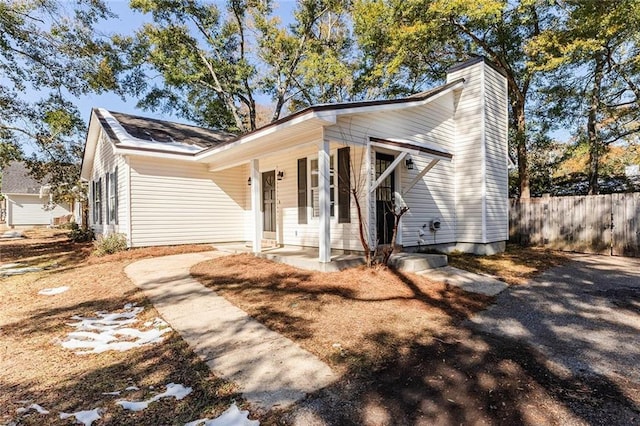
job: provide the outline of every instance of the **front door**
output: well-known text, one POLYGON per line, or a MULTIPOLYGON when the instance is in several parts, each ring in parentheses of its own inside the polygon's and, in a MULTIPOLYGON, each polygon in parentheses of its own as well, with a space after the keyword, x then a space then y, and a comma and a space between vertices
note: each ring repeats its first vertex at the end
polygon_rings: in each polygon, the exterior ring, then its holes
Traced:
MULTIPOLYGON (((394 222, 395 219, 392 210, 394 201, 395 185, 395 179, 393 171, 389 176, 388 175, 376 189, 376 224, 378 244, 391 244, 394 222)), ((388 154, 376 153, 375 167, 376 179, 380 177, 385 170, 389 167, 394 160, 393 156, 388 154)))
POLYGON ((267 239, 275 239, 276 235, 276 186, 275 171, 270 171, 262 173, 262 191, 263 213, 263 237, 267 239))

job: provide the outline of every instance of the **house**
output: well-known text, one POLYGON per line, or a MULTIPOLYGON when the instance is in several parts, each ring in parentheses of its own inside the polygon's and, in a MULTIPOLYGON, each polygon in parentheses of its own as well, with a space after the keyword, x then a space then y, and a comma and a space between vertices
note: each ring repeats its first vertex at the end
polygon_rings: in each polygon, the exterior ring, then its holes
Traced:
POLYGON ((331 250, 361 251, 358 204, 363 216, 363 234, 371 243, 390 244, 393 215, 388 211, 393 205, 410 207, 400 222, 398 242, 408 252, 428 245, 445 251, 454 249, 482 254, 503 251, 508 236, 507 133, 507 79, 484 58, 475 58, 450 69, 443 86, 400 99, 329 104, 308 107, 241 137, 186 125, 95 109, 91 115, 80 177, 90 184, 90 222, 97 234, 124 233, 130 247, 194 243, 250 242, 254 252, 260 252, 265 242, 318 248, 320 262, 330 262, 331 250))
POLYGON ((71 206, 64 204, 55 204, 51 202, 46 183, 38 181, 30 175, 24 163, 13 161, 2 170, 2 177, 0 183, 0 192, 5 198, 5 217, 6 225, 12 227, 17 226, 21 227, 51 225, 54 218, 71 214, 71 206))

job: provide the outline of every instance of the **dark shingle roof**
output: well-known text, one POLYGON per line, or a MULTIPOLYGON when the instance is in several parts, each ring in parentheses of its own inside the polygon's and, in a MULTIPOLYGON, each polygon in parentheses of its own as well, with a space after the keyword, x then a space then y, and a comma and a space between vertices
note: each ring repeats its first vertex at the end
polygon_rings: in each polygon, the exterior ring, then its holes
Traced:
POLYGON ((2 178, 0 184, 0 189, 2 193, 33 194, 38 194, 42 185, 43 184, 28 174, 28 170, 24 163, 16 161, 12 162, 2 170, 2 178))
MULTIPOLYGON (((178 143, 191 145, 204 149, 216 146, 235 138, 235 135, 226 132, 211 130, 195 126, 143 117, 116 112, 108 111, 111 116, 116 119, 128 134, 137 139, 155 143, 161 148, 163 144, 167 144, 167 148, 170 149, 168 144, 178 143)), ((117 144, 121 142, 113 131, 103 115, 98 109, 94 109, 96 116, 112 141, 117 144)))

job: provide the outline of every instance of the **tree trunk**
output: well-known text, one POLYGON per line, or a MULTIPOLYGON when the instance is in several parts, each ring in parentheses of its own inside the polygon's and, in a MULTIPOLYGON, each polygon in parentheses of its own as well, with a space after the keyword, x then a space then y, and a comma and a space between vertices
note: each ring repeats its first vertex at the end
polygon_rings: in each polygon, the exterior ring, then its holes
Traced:
POLYGON ((365 222, 363 218, 360 203, 358 196, 358 192, 356 188, 352 188, 351 192, 353 196, 356 207, 358 219, 359 238, 365 254, 365 260, 367 268, 372 266, 372 255, 371 250, 368 239, 365 232, 365 222))
POLYGON ((401 218, 409 209, 408 207, 402 207, 397 213, 394 203, 391 209, 394 216, 394 224, 391 241, 391 245, 389 249, 384 253, 383 262, 384 265, 389 266, 390 257, 395 251, 397 247, 397 239, 398 229, 401 218))
POLYGON ((515 126, 515 139, 517 151, 518 163, 518 170, 520 193, 520 199, 526 199, 530 198, 529 174, 528 165, 526 139, 525 102, 523 97, 518 96, 512 105, 513 118, 515 126))
POLYGON ((599 52, 595 58, 595 64, 593 84, 590 99, 588 114, 587 131, 589 147, 588 194, 594 195, 599 193, 598 179, 599 175, 599 163, 602 145, 597 132, 597 115, 600 104, 600 95, 605 63, 605 58, 604 53, 599 52))

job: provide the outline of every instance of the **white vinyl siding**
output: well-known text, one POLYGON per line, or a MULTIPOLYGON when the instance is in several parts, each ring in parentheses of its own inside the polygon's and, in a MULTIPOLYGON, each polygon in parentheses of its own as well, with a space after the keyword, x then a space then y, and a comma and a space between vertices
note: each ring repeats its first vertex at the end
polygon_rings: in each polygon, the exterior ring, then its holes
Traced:
POLYGON ((94 202, 89 203, 90 210, 89 215, 90 224, 96 235, 106 235, 110 233, 122 233, 126 235, 130 245, 130 237, 128 234, 128 217, 127 213, 128 203, 127 166, 124 158, 120 155, 115 155, 113 145, 103 131, 100 131, 91 175, 90 190, 90 201, 93 201, 93 184, 101 178, 102 196, 100 207, 100 212, 95 212, 94 202), (116 169, 117 167, 117 220, 109 220, 109 213, 106 208, 110 204, 107 199, 109 192, 107 186, 107 175, 115 176, 116 169), (102 221, 100 221, 94 219, 101 214, 102 221))
POLYGON ((246 204, 248 189, 247 183, 248 167, 240 166, 219 172, 208 172, 206 164, 196 164, 183 161, 157 159, 141 157, 130 157, 129 162, 131 169, 131 197, 133 201, 131 208, 131 241, 133 247, 160 245, 198 243, 210 243, 230 241, 243 241, 245 237, 245 212, 249 208, 246 204))
POLYGON ((490 67, 486 67, 485 73, 486 109, 485 119, 486 123, 486 133, 485 137, 486 155, 486 234, 487 242, 508 240, 508 185, 507 154, 508 123, 507 100, 507 81, 490 67))
POLYGON ((463 77, 466 81, 464 89, 456 92, 455 109, 456 148, 454 152, 455 166, 456 201, 457 219, 457 242, 484 243, 483 227, 485 178, 484 163, 484 138, 485 132, 483 116, 483 99, 484 95, 483 72, 483 64, 479 63, 470 67, 448 74, 448 81, 463 77))
POLYGON ((6 198, 7 218, 7 225, 12 226, 45 225, 49 225, 53 218, 64 216, 71 214, 70 207, 65 204, 56 205, 54 209, 50 211, 44 210, 48 201, 48 197, 40 198, 39 195, 33 195, 5 194, 6 198))
MULTIPOLYGON (((276 239, 278 243, 297 246, 318 247, 319 243, 319 218, 313 216, 310 192, 307 201, 307 224, 298 224, 297 160, 306 157, 308 166, 308 174, 307 187, 311 188, 310 169, 310 160, 318 155, 317 144, 308 144, 300 149, 288 152, 284 154, 260 159, 259 164, 260 173, 275 170, 284 172, 284 179, 276 181, 276 239)), ((337 211, 339 211, 337 194, 335 194, 334 216, 330 219, 331 245, 333 249, 356 250, 362 250, 358 235, 358 224, 355 204, 352 197, 350 197, 350 223, 339 223, 337 211)), ((360 170, 360 157, 364 151, 359 147, 352 146, 350 152, 352 164, 355 164, 355 170, 360 170)), ((337 161, 337 150, 344 147, 344 144, 332 143, 330 147, 332 157, 337 161)), ((351 185, 354 186, 354 179, 352 175, 351 185)), ((246 217, 251 217, 249 211, 246 217)))
POLYGON ((449 82, 463 77, 466 81, 464 90, 457 92, 455 116, 456 134, 456 148, 454 152, 456 176, 456 208, 458 217, 457 238, 459 242, 486 243, 506 240, 508 236, 508 192, 506 151, 507 147, 507 91, 506 80, 488 65, 481 61, 473 65, 453 72, 447 76, 449 82))
MULTIPOLYGON (((454 129, 452 117, 453 105, 453 94, 448 94, 424 106, 408 108, 403 110, 364 114, 347 117, 340 117, 336 126, 329 127, 326 132, 329 139, 348 140, 358 144, 367 143, 370 137, 385 138, 397 138, 437 145, 450 152, 455 148, 453 143, 454 129)), ((442 223, 442 228, 435 236, 436 243, 455 242, 455 189, 453 179, 453 163, 446 161, 441 161, 426 174, 405 196, 398 200, 398 205, 405 204, 410 210, 403 216, 399 241, 404 246, 416 246, 420 244, 434 244, 434 235, 427 231, 424 239, 429 238, 428 242, 419 242, 419 230, 432 219, 439 218, 442 223)), ((404 161, 395 169, 396 191, 398 195, 431 160, 423 156, 411 156, 415 166, 414 170, 407 170, 404 161)), ((375 235, 375 193, 373 193, 369 208, 372 217, 369 223, 371 233, 375 235)), ((372 165, 377 147, 373 147, 371 154, 372 165)), ((374 181, 374 171, 372 167, 370 181, 374 181)), ((360 181, 363 186, 366 180, 364 174, 360 181)), ((394 156, 399 153, 390 151, 394 156)), ((366 208, 364 201, 361 207, 366 208)))

